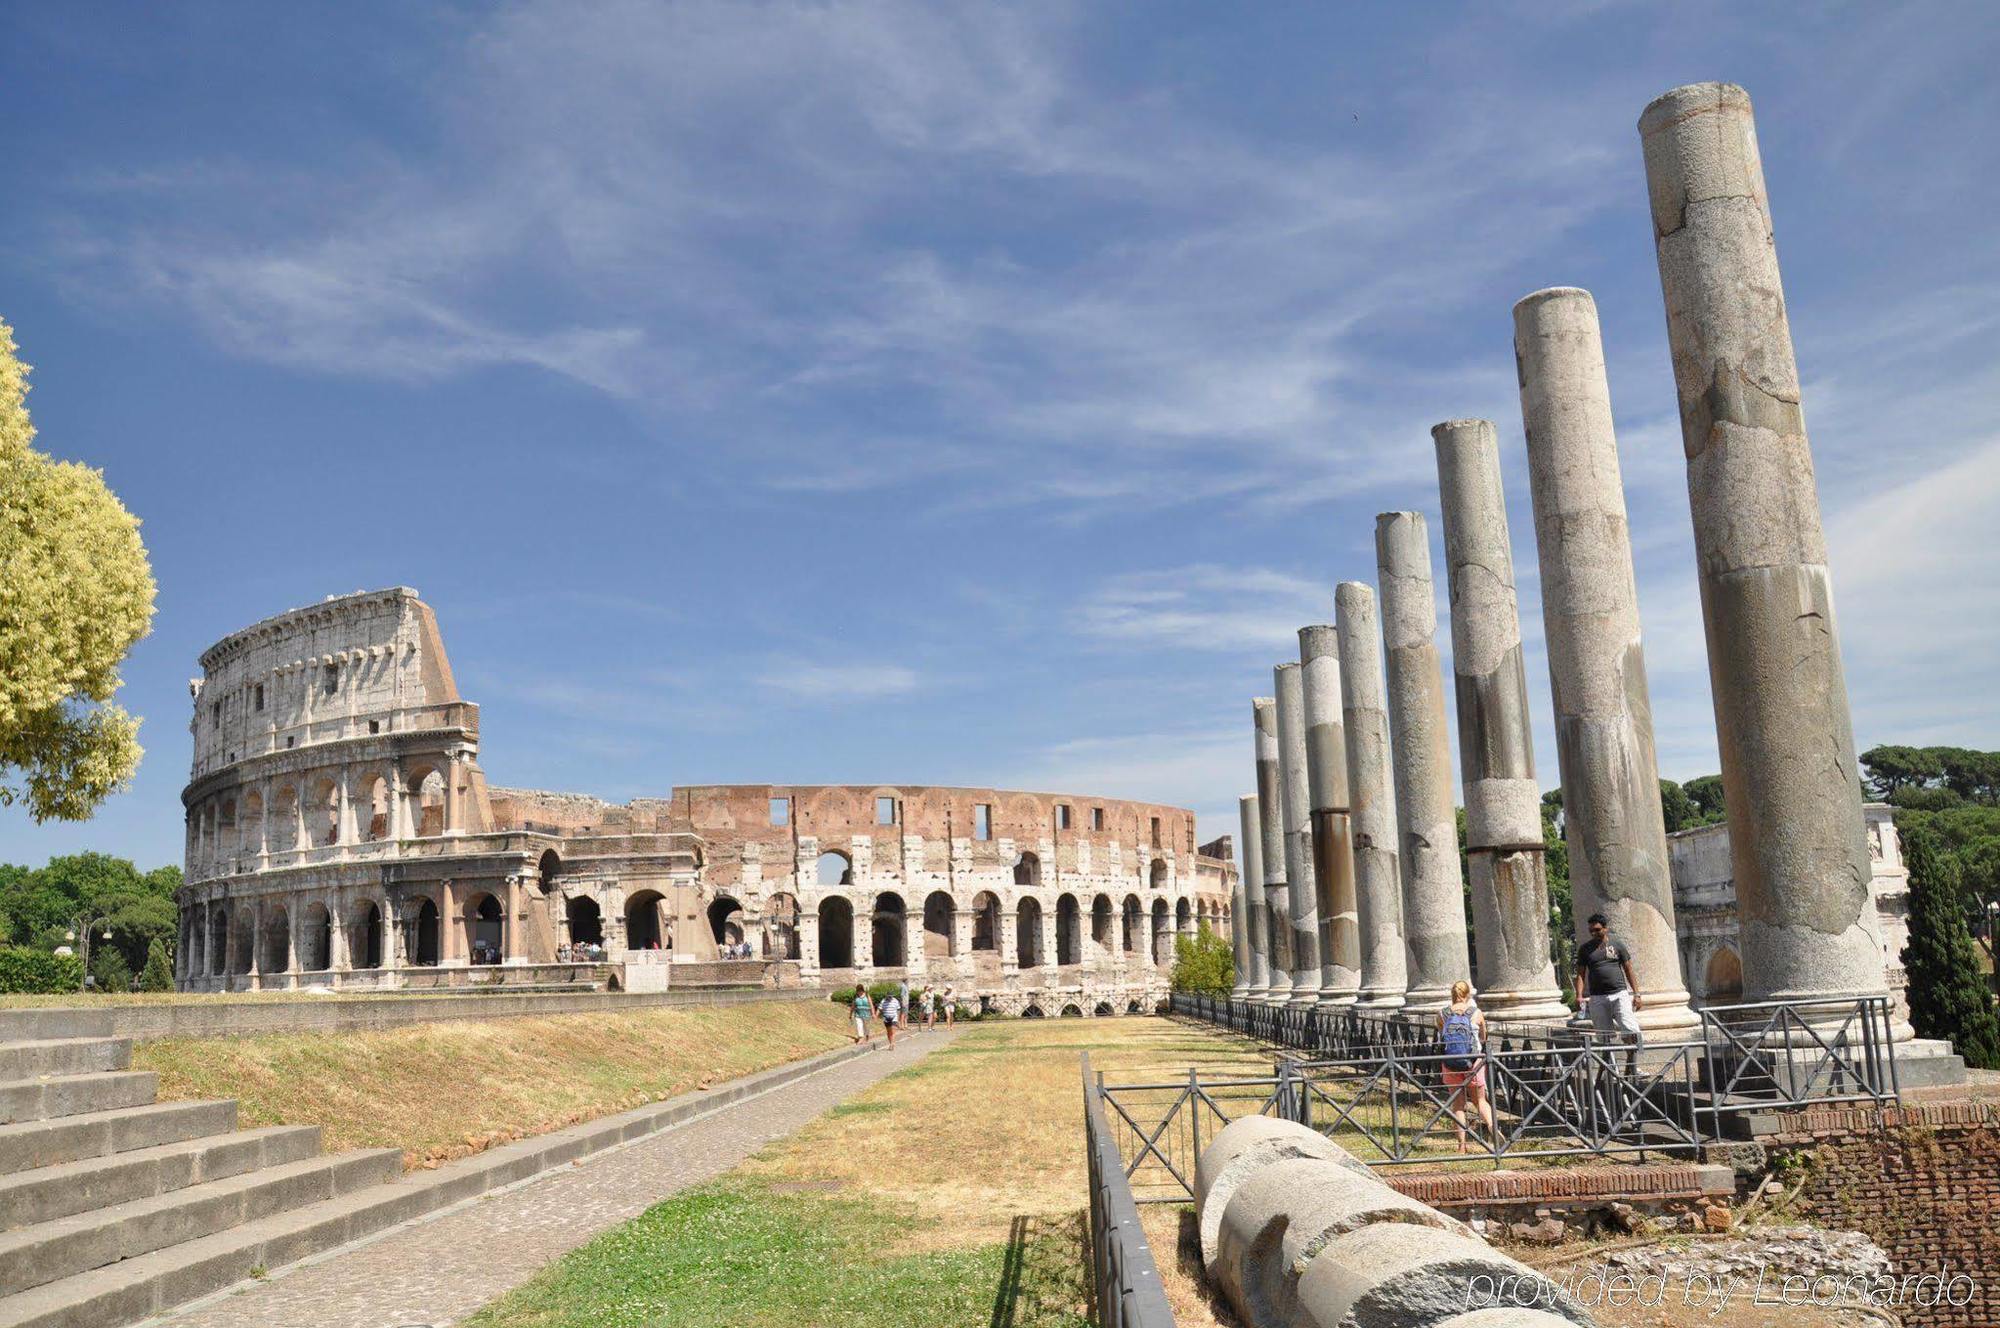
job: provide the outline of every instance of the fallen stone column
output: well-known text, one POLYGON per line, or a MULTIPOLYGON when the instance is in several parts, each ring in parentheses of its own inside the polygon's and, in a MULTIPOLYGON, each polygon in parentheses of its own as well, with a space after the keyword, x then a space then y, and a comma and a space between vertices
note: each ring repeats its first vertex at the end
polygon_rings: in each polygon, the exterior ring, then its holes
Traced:
POLYGON ((1319 891, 1316 879, 1306 749, 1306 734, 1302 666, 1287 661, 1274 669, 1285 876, 1289 893, 1292 956, 1289 1005, 1310 1006, 1318 1001, 1321 983, 1319 891))
POLYGON ((1640 1026, 1676 1030, 1696 1024, 1681 966, 1628 523, 1596 308, 1588 291, 1557 287, 1531 294, 1514 306, 1515 344, 1541 572, 1541 594, 1578 940, 1591 913, 1603 911, 1613 933, 1629 948, 1641 993, 1640 1026))
POLYGON ((1361 582, 1343 582, 1336 587, 1336 615, 1343 688, 1342 698, 1352 852, 1361 974, 1358 1004, 1376 1009, 1403 1006, 1407 975, 1390 756, 1389 723, 1384 699, 1376 608, 1373 590, 1361 582))
POLYGON ((1460 754, 1480 1002, 1490 1021, 1563 1022, 1571 1013, 1560 997, 1551 956, 1545 854, 1513 573, 1495 430, 1488 420, 1453 420, 1434 427, 1450 595, 1460 754))
POLYGON ((1262 867, 1258 800, 1255 794, 1239 798, 1240 827, 1239 876, 1232 896, 1231 927, 1235 974, 1231 995, 1234 1000, 1259 999, 1268 989, 1268 975, 1263 947, 1266 938, 1261 925, 1262 903, 1252 903, 1253 895, 1261 893, 1262 867))
POLYGON ((1267 960, 1265 998, 1269 1004, 1286 1004, 1291 997, 1292 932, 1287 884, 1276 706, 1276 698, 1254 698, 1253 704, 1256 744, 1257 803, 1259 811, 1267 960))
POLYGON ((1204 1267, 1213 1269, 1219 1253, 1223 1215, 1237 1190, 1265 1167, 1290 1158, 1313 1158, 1331 1162, 1363 1175, 1371 1175, 1368 1167, 1330 1139, 1307 1126, 1291 1121, 1262 1115, 1240 1117, 1219 1131, 1197 1157, 1193 1189, 1198 1217, 1198 1241, 1204 1267))
POLYGON ((1886 987, 1854 744, 1814 475, 1749 95, 1734 85, 1707 82, 1674 89, 1648 105, 1639 122, 1681 419, 1725 797, 1747 1002, 1883 993, 1886 987))
POLYGON ((1304 740, 1309 801, 1309 833, 1306 841, 1319 896, 1322 965, 1318 1004, 1331 1008, 1355 1004, 1361 983, 1361 954, 1351 833, 1342 675, 1336 627, 1315 624, 1299 631, 1305 722, 1304 740))
POLYGON ((1428 1011, 1447 1003, 1452 982, 1469 978, 1470 969, 1440 657, 1436 644, 1436 608, 1427 524, 1419 512, 1388 512, 1377 516, 1376 539, 1394 776, 1407 972, 1406 1009, 1428 1011))
POLYGON ((1594 1321, 1548 1277, 1495 1250, 1477 1238, 1400 1222, 1379 1222, 1330 1240, 1305 1269, 1296 1290, 1302 1312, 1295 1322, 1319 1328, 1359 1328, 1363 1325, 1396 1325, 1400 1328, 1435 1328, 1471 1310, 1494 1308, 1533 1308, 1563 1323, 1590 1326, 1594 1321), (1481 1302, 1484 1296, 1507 1297, 1481 1302))

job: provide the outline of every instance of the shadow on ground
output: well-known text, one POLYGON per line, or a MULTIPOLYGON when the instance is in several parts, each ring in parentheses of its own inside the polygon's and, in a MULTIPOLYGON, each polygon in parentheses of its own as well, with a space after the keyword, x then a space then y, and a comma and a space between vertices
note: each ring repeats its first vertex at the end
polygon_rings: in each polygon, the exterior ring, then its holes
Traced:
POLYGON ((995 1293, 989 1328, 1065 1328, 1088 1321, 1088 1279, 1089 1255, 1084 1214, 1080 1212, 1050 1216, 1017 1215, 1012 1221, 1000 1278, 995 1293))

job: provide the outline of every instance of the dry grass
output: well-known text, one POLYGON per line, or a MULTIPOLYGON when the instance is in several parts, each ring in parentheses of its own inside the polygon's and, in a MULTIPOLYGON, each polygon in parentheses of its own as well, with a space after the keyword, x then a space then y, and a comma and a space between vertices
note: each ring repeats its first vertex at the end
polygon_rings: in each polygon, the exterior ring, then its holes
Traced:
POLYGON ((374 1032, 154 1041, 135 1047, 134 1067, 160 1072, 162 1099, 235 1097, 240 1103, 242 1125, 317 1124, 323 1128, 326 1148, 401 1147, 408 1167, 424 1167, 503 1143, 631 1108, 846 1044, 844 1010, 824 1000, 427 1023, 374 1032))

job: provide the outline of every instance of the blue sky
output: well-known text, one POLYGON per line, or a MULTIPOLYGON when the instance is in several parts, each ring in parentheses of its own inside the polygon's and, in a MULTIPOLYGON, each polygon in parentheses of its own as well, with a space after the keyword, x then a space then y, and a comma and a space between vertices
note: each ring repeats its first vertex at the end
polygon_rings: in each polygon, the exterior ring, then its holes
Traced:
POLYGON ((145 718, 142 774, 89 825, 40 827, 0 811, 0 861, 96 846, 152 864, 179 860, 189 679, 205 644, 258 618, 341 591, 409 583, 437 608, 462 689, 481 704, 489 780, 630 798, 696 782, 901 782, 1053 787, 1192 805, 1205 836, 1229 832, 1251 776, 1249 706, 1302 623, 1331 620, 1334 583, 1373 577, 1373 513, 1437 506, 1431 423, 1476 414, 1500 423, 1545 784, 1556 782, 1509 314, 1515 298, 1549 284, 1589 286, 1600 305, 1630 502, 1664 773, 1684 778, 1716 768, 1680 449, 1635 123, 1646 101, 1680 82, 1727 78, 1754 95, 1824 504, 1858 738, 2000 746, 2000 574, 1991 555, 2000 507, 2000 19, 1990 7, 1545 4, 1446 6, 528 4, 8 7, 0 79, 11 167, 0 201, 0 308, 36 369, 31 404, 44 448, 97 465, 141 519, 161 587, 155 630, 131 655, 122 700, 145 718))

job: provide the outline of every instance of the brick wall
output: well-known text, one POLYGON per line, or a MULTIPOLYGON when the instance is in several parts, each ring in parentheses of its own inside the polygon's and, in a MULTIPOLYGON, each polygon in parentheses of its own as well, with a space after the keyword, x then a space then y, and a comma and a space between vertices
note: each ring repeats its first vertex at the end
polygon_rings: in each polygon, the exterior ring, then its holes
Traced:
POLYGON ((1819 1223, 1864 1232, 1886 1251, 1901 1276, 1947 1271, 1969 1275, 1975 1285, 1970 1303, 1959 1307, 1906 1304, 1896 1307, 1905 1324, 1915 1328, 2000 1325, 2000 1108, 1975 1102, 1898 1107, 1887 1112, 1887 1129, 1877 1133, 1872 1110, 1818 1109, 1798 1114, 1772 1149, 1774 1159, 1785 1153, 1807 1160, 1807 1178, 1802 1194, 1806 1213, 1819 1223))

